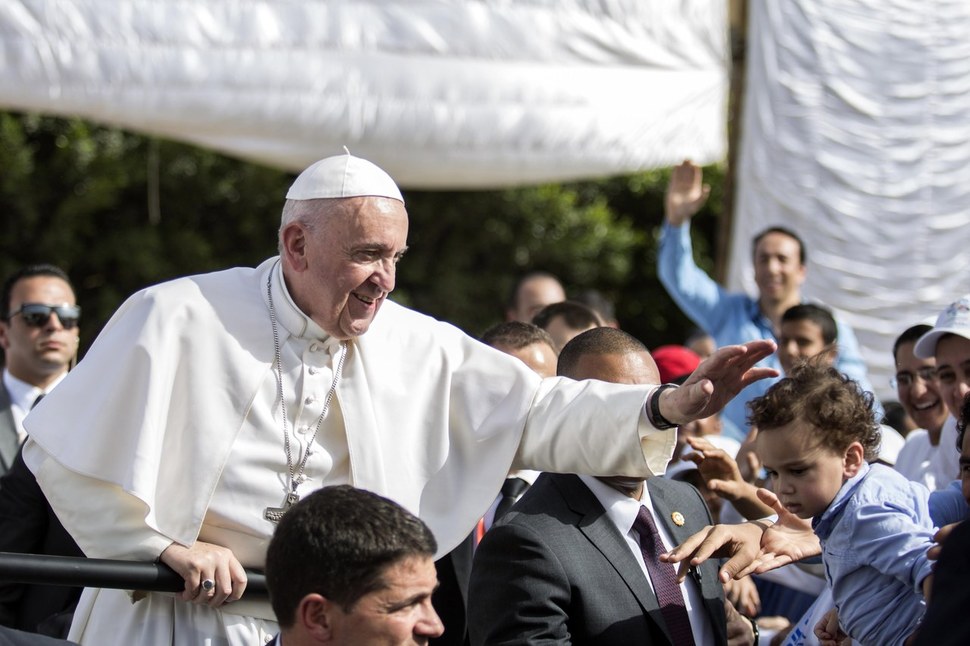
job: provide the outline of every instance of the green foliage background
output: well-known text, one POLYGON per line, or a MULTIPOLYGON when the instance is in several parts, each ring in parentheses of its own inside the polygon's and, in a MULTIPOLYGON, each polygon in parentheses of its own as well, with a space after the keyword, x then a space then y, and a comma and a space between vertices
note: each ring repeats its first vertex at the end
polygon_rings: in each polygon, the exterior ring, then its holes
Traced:
MULTIPOLYGON (((64 268, 73 279, 83 311, 82 348, 86 348, 116 307, 137 289, 174 277, 240 265, 254 265, 276 252, 276 234, 283 197, 294 176, 183 144, 138 135, 81 121, 0 112, 0 274, 6 275, 26 263, 51 262, 64 268)), ((534 268, 558 274, 570 293, 596 287, 614 301, 621 326, 651 346, 682 341, 692 327, 655 278, 656 239, 662 219, 662 202, 668 171, 656 171, 605 180, 489 191, 447 192, 404 191, 411 222, 408 254, 400 266, 395 300, 459 326, 474 336, 501 319, 504 302, 517 275, 534 268)), ((694 223, 695 253, 701 266, 711 270, 710 248, 720 222, 723 169, 705 168, 705 180, 712 185, 712 199, 694 223)))

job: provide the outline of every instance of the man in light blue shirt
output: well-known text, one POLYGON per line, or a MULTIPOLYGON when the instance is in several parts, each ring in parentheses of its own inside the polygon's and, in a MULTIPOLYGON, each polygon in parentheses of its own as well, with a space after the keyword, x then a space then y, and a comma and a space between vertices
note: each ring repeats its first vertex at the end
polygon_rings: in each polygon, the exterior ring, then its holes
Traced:
MULTIPOLYGON (((742 293, 727 291, 695 264, 690 234, 690 219, 706 202, 710 188, 702 185, 702 169, 687 161, 673 169, 665 200, 665 219, 659 244, 658 261, 659 279, 678 306, 699 326, 710 334, 719 346, 736 344, 756 339, 775 339, 782 314, 790 307, 802 302, 801 288, 806 274, 804 245, 795 233, 781 227, 770 228, 754 237, 753 256, 755 279, 759 292, 757 300, 742 293)), ((873 391, 852 329, 838 319, 838 357, 836 367, 868 391, 873 391)), ((731 424, 726 426, 725 433, 743 441, 747 433, 746 402, 764 394, 776 380, 762 380, 746 388, 726 406, 722 414, 731 424)), ((781 370, 776 354, 762 360, 759 365, 781 370)), ((876 413, 881 418, 882 410, 877 401, 876 413)))

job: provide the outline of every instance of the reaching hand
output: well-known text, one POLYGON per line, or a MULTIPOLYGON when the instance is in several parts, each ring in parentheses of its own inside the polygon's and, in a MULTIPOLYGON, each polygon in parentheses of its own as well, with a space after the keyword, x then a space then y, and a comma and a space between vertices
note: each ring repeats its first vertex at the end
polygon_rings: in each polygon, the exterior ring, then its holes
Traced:
POLYGON ((761 543, 762 552, 754 571, 760 573, 806 558, 821 554, 821 545, 811 526, 811 520, 800 518, 786 510, 775 494, 765 489, 758 489, 757 494, 761 502, 772 508, 778 516, 777 521, 765 530, 761 543))
POLYGON ((723 584, 725 597, 729 602, 743 614, 753 618, 760 613, 760 597, 756 585, 751 577, 745 577, 737 580, 733 579, 728 581, 723 584))
POLYGON ((927 557, 932 560, 937 560, 941 553, 945 541, 953 530, 961 523, 959 522, 942 526, 936 533, 933 538, 935 544, 927 551, 927 557))
POLYGON ((185 590, 177 596, 182 600, 217 607, 226 602, 238 600, 246 588, 247 578, 243 567, 229 549, 213 544, 198 541, 189 548, 173 543, 161 553, 160 560, 181 575, 185 581, 185 590), (213 585, 207 590, 203 582, 212 581, 213 585))
POLYGON ((693 461, 697 466, 708 488, 719 496, 730 501, 745 518, 752 520, 763 518, 775 512, 761 502, 756 493, 757 489, 742 478, 738 465, 726 452, 713 446, 710 442, 702 437, 691 437, 686 440, 696 452, 686 455, 685 459, 693 461))
POLYGON ((702 184, 702 169, 689 161, 685 161, 679 165, 673 168, 665 196, 665 217, 668 223, 674 226, 679 226, 699 211, 707 200, 710 192, 710 186, 702 184))
POLYGON ((723 583, 732 578, 737 579, 752 573, 761 573, 821 553, 821 547, 817 537, 812 530, 810 521, 801 519, 784 509, 777 497, 767 490, 758 489, 758 498, 778 514, 778 521, 773 525, 763 521, 755 521, 733 525, 719 525, 706 527, 666 554, 659 557, 662 562, 683 563, 678 571, 678 578, 684 580, 690 567, 698 565, 710 557, 729 558, 719 571, 719 578, 723 583))
POLYGON ((844 631, 840 628, 837 610, 833 608, 826 613, 816 624, 813 631, 821 646, 851 646, 852 641, 844 631))
POLYGON ((736 462, 725 451, 716 447, 703 437, 687 437, 686 442, 696 451, 683 457, 695 463, 709 489, 728 501, 735 501, 742 493, 742 487, 746 484, 741 475, 736 462))
POLYGON ((706 418, 718 412, 745 387, 758 380, 779 375, 775 369, 754 367, 757 362, 773 353, 777 347, 771 340, 756 340, 740 345, 725 346, 703 361, 679 388, 664 390, 660 397, 660 413, 671 423, 683 424, 696 419, 706 418))

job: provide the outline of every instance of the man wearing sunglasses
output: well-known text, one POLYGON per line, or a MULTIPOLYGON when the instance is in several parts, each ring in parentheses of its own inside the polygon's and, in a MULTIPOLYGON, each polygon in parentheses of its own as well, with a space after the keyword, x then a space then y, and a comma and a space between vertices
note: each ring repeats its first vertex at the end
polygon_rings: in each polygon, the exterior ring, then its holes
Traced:
POLYGON ((0 394, 0 475, 10 468, 19 447, 25 438, 23 419, 41 396, 45 395, 65 377, 78 349, 78 324, 80 312, 69 278, 64 271, 54 265, 38 264, 24 267, 10 276, 4 283, 0 308, 0 341, 4 354, 4 364, 0 394))
MULTIPOLYGON (((68 277, 60 268, 46 264, 25 266, 5 280, 0 298, 0 340, 5 358, 0 389, 0 496, 0 552, 17 552, 80 557, 82 553, 55 516, 32 474, 26 466, 19 448, 24 439, 23 420, 34 405, 64 378, 77 352, 79 309, 68 277)), ((19 584, 2 582, 0 586, 0 624, 17 629, 64 636, 81 591, 70 587, 19 584)))

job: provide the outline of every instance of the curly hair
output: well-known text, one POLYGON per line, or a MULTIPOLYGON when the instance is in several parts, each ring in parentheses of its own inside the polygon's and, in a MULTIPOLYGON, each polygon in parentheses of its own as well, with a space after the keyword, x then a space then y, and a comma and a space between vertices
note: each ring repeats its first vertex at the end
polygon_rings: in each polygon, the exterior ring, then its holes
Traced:
POLYGON ((862 390, 857 383, 831 367, 826 367, 813 360, 796 366, 789 375, 772 386, 764 395, 749 402, 749 423, 761 432, 782 427, 800 419, 817 430, 820 443, 827 448, 840 453, 857 441, 863 446, 865 460, 874 461, 878 456, 881 435, 873 410, 873 395, 862 390))

